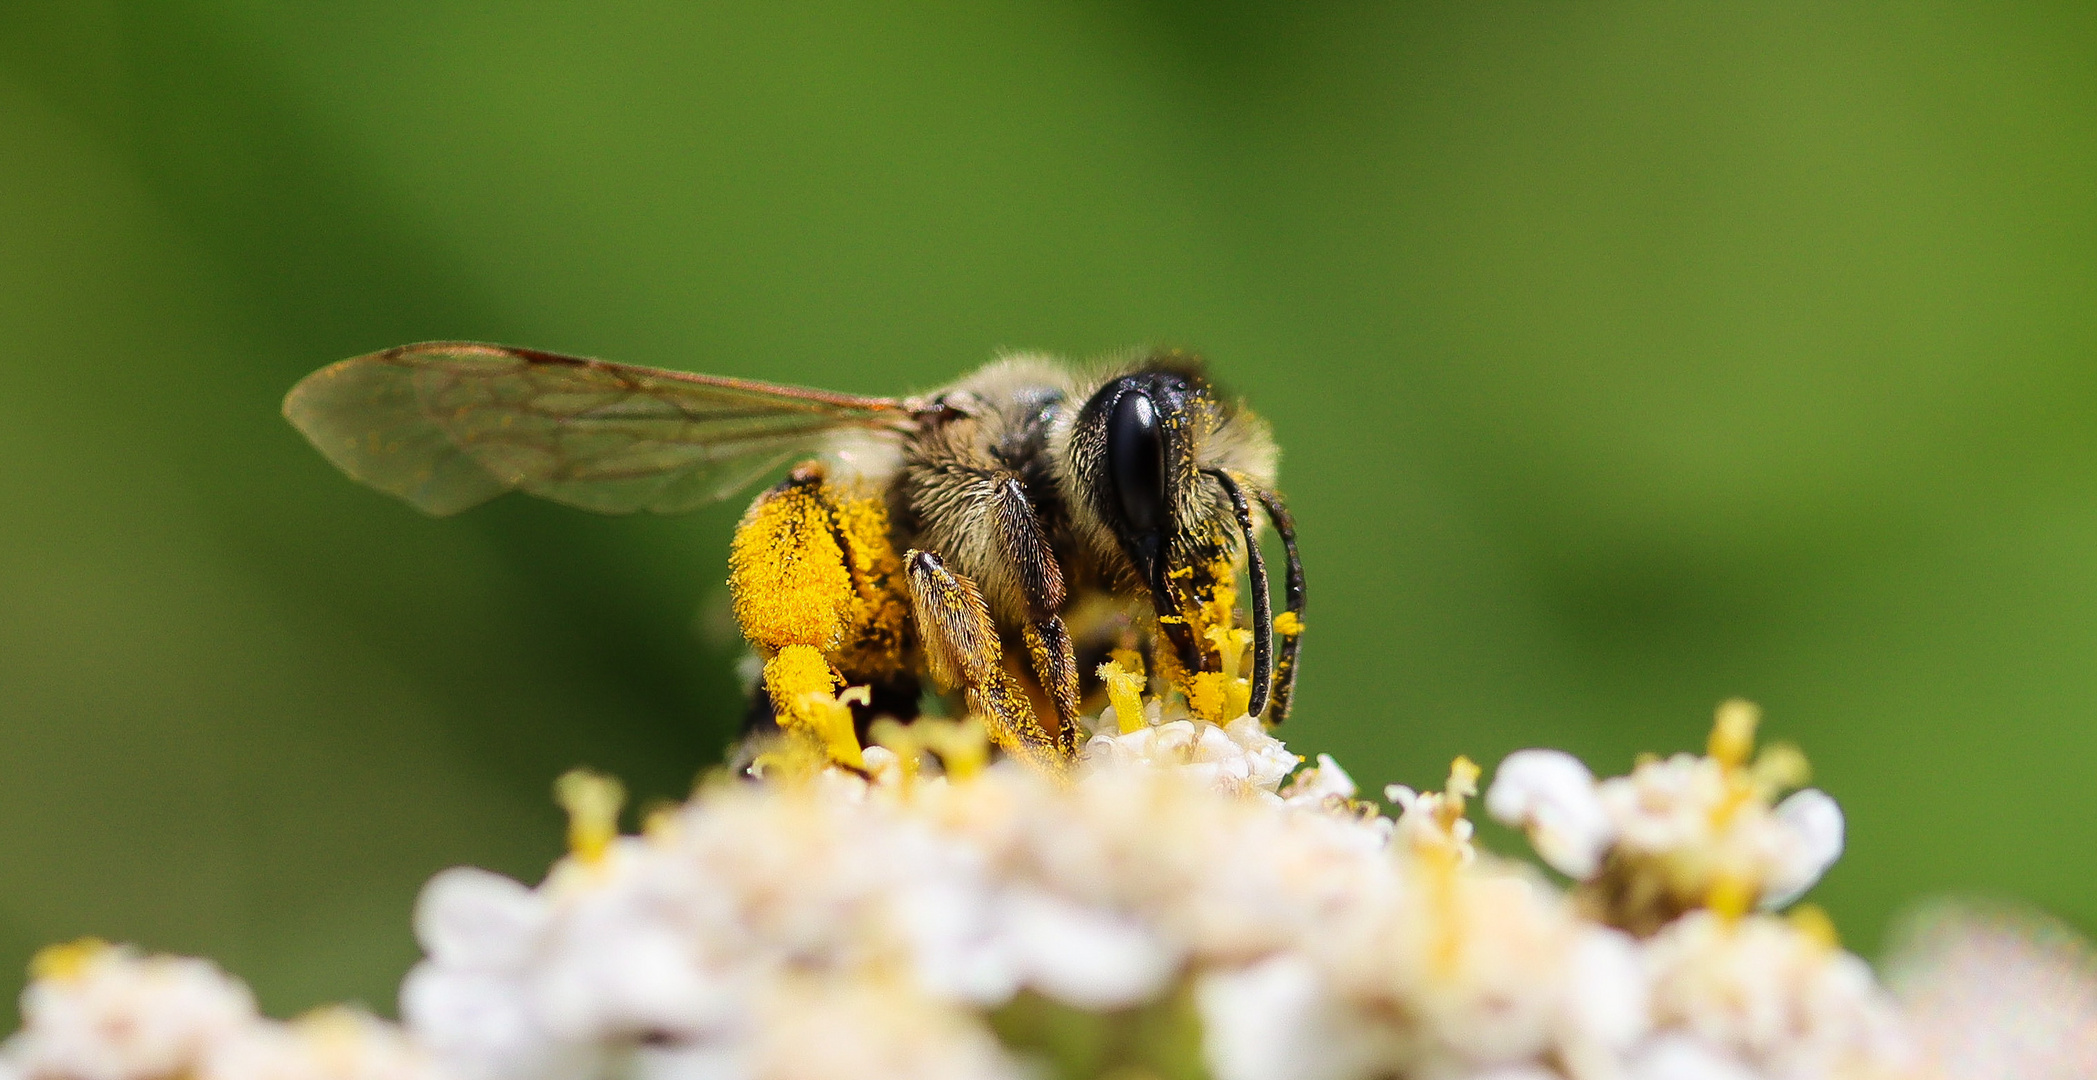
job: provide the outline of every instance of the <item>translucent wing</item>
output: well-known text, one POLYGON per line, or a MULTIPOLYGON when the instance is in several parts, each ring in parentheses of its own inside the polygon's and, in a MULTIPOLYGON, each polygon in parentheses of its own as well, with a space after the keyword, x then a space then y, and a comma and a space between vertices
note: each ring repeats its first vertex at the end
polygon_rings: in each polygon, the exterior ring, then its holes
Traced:
POLYGON ((679 512, 724 498, 843 428, 895 433, 908 423, 910 413, 900 402, 639 367, 486 344, 441 342, 404 346, 335 363, 303 379, 285 398, 283 413, 328 459, 352 477, 438 516, 454 513, 513 489, 599 512, 679 512))

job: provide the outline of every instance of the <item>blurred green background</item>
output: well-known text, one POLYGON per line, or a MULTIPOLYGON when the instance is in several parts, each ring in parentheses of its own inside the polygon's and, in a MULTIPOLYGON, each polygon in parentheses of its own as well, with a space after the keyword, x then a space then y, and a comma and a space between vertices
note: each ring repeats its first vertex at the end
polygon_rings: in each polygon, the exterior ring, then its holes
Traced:
POLYGON ((427 874, 463 861, 534 877, 558 848, 548 781, 581 761, 622 774, 645 797, 677 796, 726 743, 739 707, 719 618, 732 505, 678 519, 607 519, 515 498, 436 522, 338 476, 276 414, 284 389, 323 362, 419 338, 472 338, 880 394, 934 386, 1010 345, 1085 354, 1146 342, 1197 348, 1277 426, 1313 589, 1295 749, 1336 752, 1365 784, 1438 782, 1450 756, 1559 744, 1614 772, 1640 751, 1699 747, 1714 703, 1736 693, 1764 703, 1771 735, 1800 741, 1850 815, 1851 850, 1817 894, 1866 953, 1903 901, 1947 889, 2016 893, 2091 926, 2097 811, 2097 16, 2065 5, 1402 5, 1011 0, 997 4, 111 3, 0 4, 0 971, 43 942, 89 932, 220 957, 280 1013, 347 996, 385 1008, 413 953, 406 913, 427 874))

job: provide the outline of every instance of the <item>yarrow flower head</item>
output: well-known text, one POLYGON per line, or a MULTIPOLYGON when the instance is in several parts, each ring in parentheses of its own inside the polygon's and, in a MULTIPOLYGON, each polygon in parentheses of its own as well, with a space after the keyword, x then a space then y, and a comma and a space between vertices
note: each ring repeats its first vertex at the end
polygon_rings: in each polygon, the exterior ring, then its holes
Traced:
MULTIPOLYGON (((815 738, 782 743, 623 835, 617 782, 581 771, 559 781, 571 850, 537 886, 463 867, 433 877, 413 912, 424 956, 401 987, 401 1025, 338 1009, 283 1023, 259 1017, 245 988, 210 965, 84 941, 39 955, 19 1031, 0 1053, 0 1072, 32 1080, 787 1080, 1145 1075, 1241 1080, 1699 1080, 2009 1076, 1974 1048, 1974 1018, 2008 1025, 2012 1018, 1948 1003, 1967 978, 2043 971, 2061 1038, 2097 1039, 2097 981, 2086 958, 2048 965, 1988 939, 1939 935, 1899 997, 1881 985, 1810 904, 1771 915, 1816 881, 1841 850, 1840 809, 1804 782, 1804 758, 1785 748, 1754 750, 1752 708, 1726 704, 1704 754, 1642 760, 1629 775, 1599 780, 1568 754, 1528 749, 1502 761, 1483 799, 1487 812, 1526 831, 1542 861, 1574 880, 1567 889, 1533 865, 1481 849, 1469 816, 1484 771, 1463 757, 1428 791, 1392 784, 1373 802, 1329 755, 1306 764, 1243 712, 1220 723, 1108 672, 1112 698, 1074 766, 1051 770, 992 755, 974 719, 877 724, 847 765, 815 738)), ((810 716, 833 716, 849 690, 805 705, 810 716)))
POLYGON ((46 948, 31 963, 32 980, 23 997, 23 1028, 0 1050, 0 1071, 34 1080, 445 1080, 433 1058, 400 1029, 356 1010, 330 1007, 285 1024, 259 1017, 247 987, 204 960, 144 955, 92 939, 46 948))
POLYGON ((1650 934, 1689 910, 1703 907, 1734 917, 1756 907, 1781 909, 1808 891, 1842 853, 1844 818, 1835 800, 1817 789, 1796 790, 1778 802, 1777 795, 1802 785, 1810 770, 1798 749, 1782 743, 1755 753, 1754 736, 1760 714, 1752 704, 1734 699, 1719 707, 1706 754, 1643 758, 1630 775, 1598 782, 1580 761, 1559 751, 1525 749, 1504 762, 1487 797, 1490 814, 1525 831, 1546 863, 1582 882, 1581 899, 1601 919, 1639 934, 1650 934))

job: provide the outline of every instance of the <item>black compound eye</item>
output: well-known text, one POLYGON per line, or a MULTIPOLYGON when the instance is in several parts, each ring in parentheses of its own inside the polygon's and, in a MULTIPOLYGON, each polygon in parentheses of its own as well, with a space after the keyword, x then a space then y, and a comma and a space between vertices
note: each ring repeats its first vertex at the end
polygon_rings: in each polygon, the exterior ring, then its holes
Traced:
POLYGON ((1125 526, 1136 535, 1161 531, 1166 517, 1163 440, 1155 407, 1147 393, 1129 390, 1118 399, 1109 423, 1106 444, 1108 473, 1119 500, 1125 526))

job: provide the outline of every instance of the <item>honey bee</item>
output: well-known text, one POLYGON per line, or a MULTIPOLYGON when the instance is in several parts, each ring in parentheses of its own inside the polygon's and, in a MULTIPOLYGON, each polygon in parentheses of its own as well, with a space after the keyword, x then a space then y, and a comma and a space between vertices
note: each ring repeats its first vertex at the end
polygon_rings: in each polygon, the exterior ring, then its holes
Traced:
POLYGON ((739 626, 765 664, 753 702, 756 729, 807 733, 835 760, 855 766, 869 715, 916 718, 925 681, 962 699, 1004 752, 1055 765, 1076 755, 1083 702, 1101 687, 1093 661, 1112 655, 1150 671, 1220 722, 1243 711, 1272 725, 1286 717, 1297 668, 1305 585, 1292 520, 1276 488, 1277 449, 1265 422, 1209 382, 1198 359, 1171 352, 1134 357, 1083 374, 1045 355, 1007 356, 931 394, 901 398, 867 397, 631 366, 483 343, 412 344, 339 362, 304 378, 284 400, 284 416, 349 476, 438 516, 456 513, 512 489, 600 513, 681 512, 728 497, 802 456, 786 478, 758 496, 739 525, 730 555, 730 597, 739 626), (1287 558, 1283 613, 1275 614, 1258 537, 1263 523, 1274 527, 1287 558), (1244 674, 1234 606, 1241 572, 1249 585, 1251 665, 1244 674), (839 731, 839 702, 851 702, 853 724, 839 731), (1217 685, 1241 687, 1237 700, 1218 703, 1217 685))

